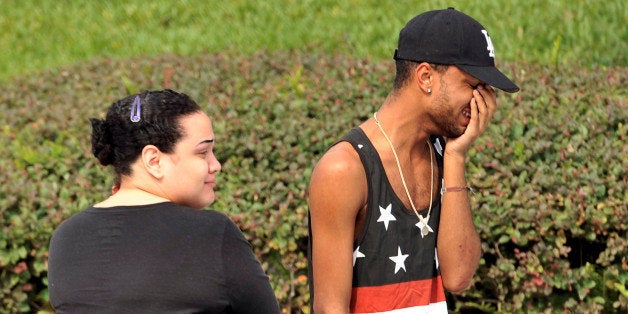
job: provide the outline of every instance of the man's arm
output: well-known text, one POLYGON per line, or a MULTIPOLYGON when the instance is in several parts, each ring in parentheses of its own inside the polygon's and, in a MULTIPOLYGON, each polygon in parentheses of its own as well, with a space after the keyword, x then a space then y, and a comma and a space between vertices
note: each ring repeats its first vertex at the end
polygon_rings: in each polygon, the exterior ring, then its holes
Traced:
POLYGON ((356 216, 366 201, 367 188, 364 170, 358 156, 349 143, 341 142, 330 149, 321 159, 313 171, 309 189, 309 203, 311 219, 312 239, 312 262, 314 294, 313 299, 314 312, 318 314, 327 313, 348 313, 351 295, 353 258, 353 247, 356 216))
MULTIPOLYGON (((481 254, 481 243, 473 222, 467 189, 455 192, 448 192, 443 195, 437 247, 442 279, 444 288, 452 292, 460 292, 468 287, 477 267, 481 254)), ((457 158, 450 156, 444 160, 445 165, 443 177, 446 187, 459 187, 467 185, 464 174, 464 158, 457 158)))
MULTIPOLYGON (((467 190, 443 193, 442 204, 437 247, 444 288, 453 292, 460 292, 468 287, 478 265, 481 255, 481 242, 474 225, 467 190)), ((485 131, 496 108, 496 95, 494 90, 488 86, 481 85, 474 93, 474 97, 471 103, 471 120, 464 134, 457 138, 448 141, 445 149, 443 178, 445 187, 462 187, 467 186, 465 175, 465 163, 466 153, 475 139, 485 131)))

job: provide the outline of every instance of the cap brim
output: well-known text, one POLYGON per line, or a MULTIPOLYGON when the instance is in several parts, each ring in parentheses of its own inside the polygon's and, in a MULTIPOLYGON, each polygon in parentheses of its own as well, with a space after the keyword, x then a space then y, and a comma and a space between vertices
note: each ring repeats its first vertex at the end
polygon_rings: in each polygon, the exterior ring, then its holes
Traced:
POLYGON ((488 67, 484 66, 456 65, 461 69, 476 78, 492 86, 507 92, 512 93, 519 91, 519 87, 515 84, 495 67, 489 66, 488 67))

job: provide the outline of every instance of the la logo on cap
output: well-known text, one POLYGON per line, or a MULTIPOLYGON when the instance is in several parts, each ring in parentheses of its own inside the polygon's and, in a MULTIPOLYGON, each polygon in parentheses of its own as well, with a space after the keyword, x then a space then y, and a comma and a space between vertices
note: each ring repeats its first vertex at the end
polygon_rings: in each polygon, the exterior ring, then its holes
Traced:
POLYGON ((482 29, 481 31, 483 35, 484 35, 487 42, 487 49, 489 52, 489 56, 494 58, 495 56, 494 47, 490 37, 485 29, 482 29))

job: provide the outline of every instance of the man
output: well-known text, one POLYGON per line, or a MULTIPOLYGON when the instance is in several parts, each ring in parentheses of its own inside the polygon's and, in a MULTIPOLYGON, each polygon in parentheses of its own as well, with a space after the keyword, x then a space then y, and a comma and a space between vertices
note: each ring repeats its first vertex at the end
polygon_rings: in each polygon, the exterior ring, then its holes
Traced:
POLYGON ((314 313, 383 312, 408 313, 447 313, 445 291, 458 292, 467 288, 481 258, 481 244, 473 222, 467 190, 471 190, 465 178, 465 157, 475 139, 484 132, 496 108, 496 93, 490 85, 508 92, 516 92, 519 88, 494 66, 494 48, 487 31, 474 19, 450 7, 445 10, 430 11, 415 17, 401 30, 394 58, 396 62, 396 76, 393 89, 377 112, 328 150, 318 163, 311 177, 309 196, 310 216, 310 248, 311 294, 314 313))

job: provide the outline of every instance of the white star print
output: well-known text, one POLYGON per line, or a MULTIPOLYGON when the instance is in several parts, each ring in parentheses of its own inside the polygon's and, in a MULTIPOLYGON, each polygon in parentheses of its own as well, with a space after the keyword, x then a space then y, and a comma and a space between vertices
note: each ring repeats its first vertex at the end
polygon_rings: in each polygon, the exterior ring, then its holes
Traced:
POLYGON ((377 222, 384 222, 385 228, 387 230, 389 222, 392 221, 396 221, 396 219, 392 214, 392 204, 390 204, 385 208, 379 206, 380 213, 380 217, 378 218, 377 222))
POLYGON ((439 269, 439 263, 437 251, 437 248, 435 248, 435 257, 436 269, 439 269))
POLYGON ((361 252, 359 250, 360 248, 359 245, 353 253, 353 265, 354 267, 357 259, 358 258, 362 258, 366 256, 361 252))
POLYGON ((430 224, 424 224, 422 220, 420 219, 418 223, 414 225, 417 226, 419 229, 419 233, 421 234, 422 238, 424 238, 424 234, 422 232, 424 226, 426 226, 428 230, 428 235, 430 231, 431 232, 434 232, 432 228, 428 225, 430 224))
POLYGON ((398 246, 398 255, 389 257, 389 259, 393 261, 395 264, 395 274, 401 269, 403 269, 405 273, 406 272, 405 263, 405 261, 409 255, 407 254, 402 254, 401 251, 400 246, 398 246))
POLYGON ((443 149, 442 146, 440 142, 440 139, 437 139, 434 146, 435 146, 436 150, 438 153, 438 154, 442 156, 444 154, 442 153, 443 149))
POLYGON ((358 144, 358 148, 360 149, 364 147, 363 146, 362 144, 358 144))

